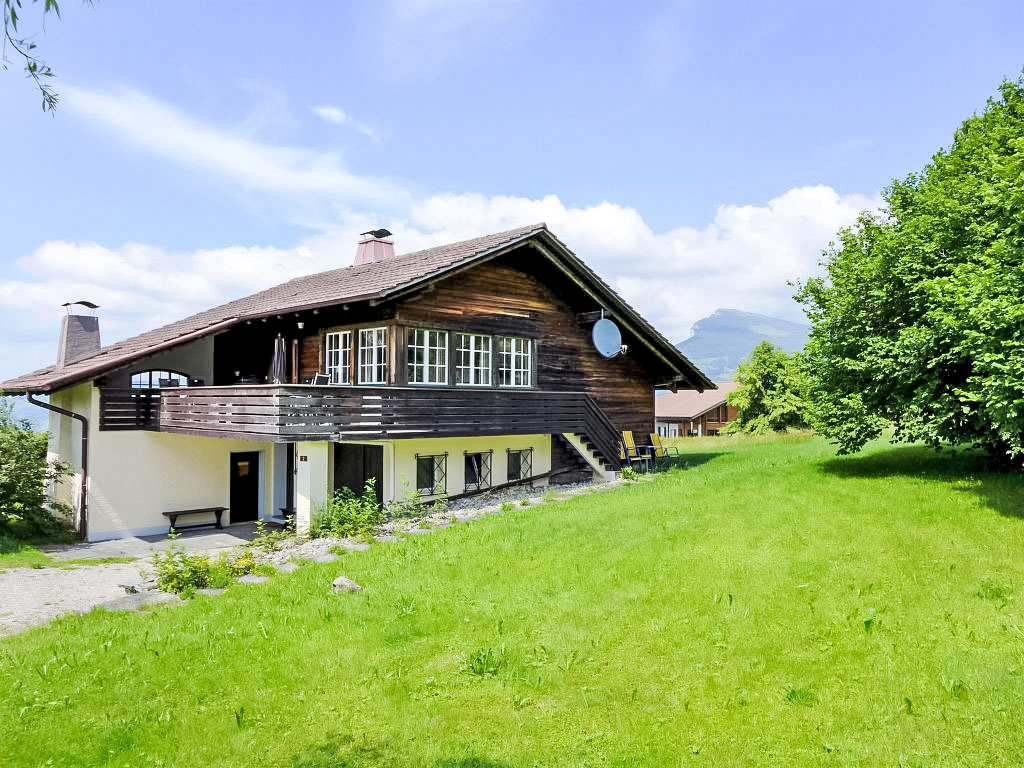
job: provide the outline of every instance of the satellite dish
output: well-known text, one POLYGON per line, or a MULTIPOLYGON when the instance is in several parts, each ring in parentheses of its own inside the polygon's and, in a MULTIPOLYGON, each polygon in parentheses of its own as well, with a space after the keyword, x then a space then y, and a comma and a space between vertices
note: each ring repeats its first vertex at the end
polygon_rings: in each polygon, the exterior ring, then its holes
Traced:
POLYGON ((603 317, 595 323, 592 332, 592 339, 595 347, 601 355, 608 359, 620 354, 622 347, 622 338, 620 330, 613 321, 603 317))

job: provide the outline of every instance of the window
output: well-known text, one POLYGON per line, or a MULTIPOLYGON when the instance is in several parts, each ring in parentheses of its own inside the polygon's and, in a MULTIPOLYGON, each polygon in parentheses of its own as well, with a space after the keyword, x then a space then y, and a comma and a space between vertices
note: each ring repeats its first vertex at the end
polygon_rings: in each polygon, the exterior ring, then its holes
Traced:
POLYGON ((352 331, 347 331, 326 333, 325 358, 325 368, 330 384, 351 384, 351 351, 352 331))
POLYGON ((447 353, 448 335, 446 331, 415 329, 408 329, 408 383, 447 384, 447 353))
POLYGON ((131 388, 153 388, 173 386, 187 386, 189 377, 185 374, 173 371, 157 370, 153 370, 136 373, 131 376, 131 388))
POLYGON ((527 479, 532 476, 532 459, 533 447, 525 449, 507 449, 507 482, 516 482, 527 479))
POLYGON ((531 387, 532 349, 532 343, 530 339, 517 337, 499 337, 499 382, 501 386, 512 387, 531 387))
POLYGON ((465 452, 465 491, 476 491, 489 488, 491 484, 491 463, 492 451, 482 452, 465 452))
POLYGON ((446 481, 447 453, 434 455, 416 455, 416 491, 422 495, 433 495, 444 493, 447 488, 446 481))
POLYGON ((364 384, 382 384, 387 382, 387 327, 379 328, 363 329, 359 330, 359 383, 364 384))
POLYGON ((458 333, 456 337, 456 384, 468 386, 490 386, 492 377, 491 373, 492 361, 492 337, 485 335, 458 333))

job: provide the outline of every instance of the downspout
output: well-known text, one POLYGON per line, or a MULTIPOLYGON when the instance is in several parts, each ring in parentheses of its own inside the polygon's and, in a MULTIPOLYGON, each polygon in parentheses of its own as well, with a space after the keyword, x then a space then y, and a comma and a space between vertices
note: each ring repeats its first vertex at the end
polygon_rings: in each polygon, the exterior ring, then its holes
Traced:
POLYGON ((88 540, 87 509, 88 467, 88 442, 89 422, 85 416, 45 402, 34 399, 32 392, 26 392, 28 402, 48 410, 79 421, 82 426, 81 451, 82 477, 79 517, 79 535, 83 542, 88 540))

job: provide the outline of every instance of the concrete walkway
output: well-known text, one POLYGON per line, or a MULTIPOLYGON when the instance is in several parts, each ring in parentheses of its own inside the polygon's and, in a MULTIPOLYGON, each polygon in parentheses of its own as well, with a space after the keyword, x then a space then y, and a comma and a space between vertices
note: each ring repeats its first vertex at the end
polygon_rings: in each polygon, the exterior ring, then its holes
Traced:
POLYGON ((156 550, 167 550, 174 542, 182 545, 186 551, 215 551, 246 544, 257 536, 255 523, 240 523, 220 529, 211 528, 192 531, 182 531, 176 540, 169 539, 166 534, 141 537, 131 537, 97 542, 68 545, 50 545, 39 548, 57 562, 74 559, 101 559, 113 557, 147 558, 156 550))

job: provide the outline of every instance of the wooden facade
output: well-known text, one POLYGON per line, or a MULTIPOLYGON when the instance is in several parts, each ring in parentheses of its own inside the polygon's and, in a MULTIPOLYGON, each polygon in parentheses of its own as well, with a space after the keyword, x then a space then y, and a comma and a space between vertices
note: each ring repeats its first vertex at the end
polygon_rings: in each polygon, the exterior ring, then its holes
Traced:
POLYGON ((231 325, 213 337, 211 380, 179 391, 129 389, 129 376, 143 366, 138 360, 101 378, 101 430, 144 429, 217 437, 238 437, 279 442, 327 439, 337 441, 502 434, 579 433, 611 467, 617 462, 618 436, 625 429, 641 435, 655 430, 654 389, 670 367, 648 340, 622 327, 626 353, 609 359, 596 352, 589 334, 603 307, 580 281, 559 268, 545 249, 526 244, 391 298, 321 306, 311 310, 258 317, 231 325), (447 332, 447 382, 427 385, 409 383, 407 349, 410 328, 447 332), (491 335, 492 374, 488 386, 462 386, 455 384, 455 338, 458 333, 491 335), (377 327, 387 328, 387 376, 382 385, 360 386, 356 376, 359 330, 377 327), (501 386, 498 379, 498 341, 506 336, 530 340, 532 368, 528 387, 501 386), (325 372, 325 335, 352 330, 349 354, 353 384, 307 387, 316 374, 325 372), (254 382, 265 382, 277 335, 284 337, 287 354, 287 385, 259 386, 254 382))

